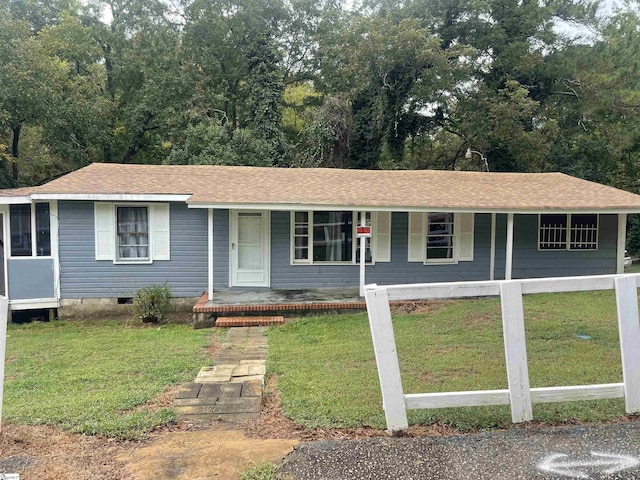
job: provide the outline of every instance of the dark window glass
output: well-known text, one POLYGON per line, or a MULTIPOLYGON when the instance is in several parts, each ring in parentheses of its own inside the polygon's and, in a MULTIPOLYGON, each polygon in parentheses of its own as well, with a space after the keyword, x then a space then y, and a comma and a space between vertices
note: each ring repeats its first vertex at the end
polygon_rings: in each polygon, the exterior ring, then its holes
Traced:
POLYGON ((37 256, 50 256, 51 254, 50 216, 50 206, 48 202, 44 203, 35 203, 36 227, 36 250, 37 256))
POLYGON ((427 223, 427 260, 452 260, 454 257, 454 213, 429 213, 427 223))
POLYGON ((567 248, 567 214, 544 214, 540 216, 539 241, 540 249, 551 250, 561 250, 567 248))
POLYGON ((10 220, 11 242, 11 256, 32 256, 31 221, 31 204, 20 204, 18 205, 10 205, 10 220))
POLYGON ((314 212, 313 219, 313 262, 340 262, 352 260, 353 222, 353 217, 352 212, 342 212, 335 211, 331 212, 314 212))
POLYGON ((571 214, 571 220, 570 243, 570 249, 575 250, 597 250, 598 246, 598 222, 597 215, 593 214, 571 214))

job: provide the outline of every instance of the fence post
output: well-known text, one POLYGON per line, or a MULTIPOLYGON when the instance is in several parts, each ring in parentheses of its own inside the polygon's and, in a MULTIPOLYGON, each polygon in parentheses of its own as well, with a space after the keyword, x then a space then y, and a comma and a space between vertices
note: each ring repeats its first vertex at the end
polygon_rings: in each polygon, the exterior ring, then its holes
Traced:
POLYGON ((380 383, 387 426, 387 430, 391 433, 396 433, 407 429, 408 425, 396 346, 393 329, 387 288, 378 288, 365 290, 365 297, 380 383))
POLYGON ((515 423, 532 420, 533 418, 527 360, 521 283, 516 281, 503 281, 500 286, 504 344, 512 420, 515 423))
POLYGON ((2 411, 3 401, 5 360, 6 358, 6 339, 7 333, 8 311, 8 298, 5 296, 0 296, 0 430, 1 428, 2 411))
POLYGON ((625 410, 628 414, 640 412, 640 347, 640 328, 638 312, 637 281, 634 275, 615 278, 615 286, 620 342, 624 387, 625 410))

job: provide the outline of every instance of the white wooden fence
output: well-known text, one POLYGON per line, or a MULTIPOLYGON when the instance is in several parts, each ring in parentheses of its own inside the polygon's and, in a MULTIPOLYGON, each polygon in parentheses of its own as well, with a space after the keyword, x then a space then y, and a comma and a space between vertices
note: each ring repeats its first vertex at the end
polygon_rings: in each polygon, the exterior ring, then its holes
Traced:
POLYGON ((496 405, 510 405, 513 423, 533 420, 532 403, 539 403, 616 398, 624 397, 626 413, 640 413, 640 330, 637 289, 640 275, 606 275, 602 276, 567 277, 496 281, 441 283, 385 286, 369 285, 364 288, 388 431, 395 433, 408 429, 406 409, 420 409, 496 405), (390 310, 389 301, 475 297, 501 296, 503 331, 507 371, 508 389, 437 393, 404 394, 402 385, 390 310), (530 388, 527 361, 522 295, 535 293, 606 290, 616 291, 616 297, 623 377, 623 383, 535 388, 530 388))

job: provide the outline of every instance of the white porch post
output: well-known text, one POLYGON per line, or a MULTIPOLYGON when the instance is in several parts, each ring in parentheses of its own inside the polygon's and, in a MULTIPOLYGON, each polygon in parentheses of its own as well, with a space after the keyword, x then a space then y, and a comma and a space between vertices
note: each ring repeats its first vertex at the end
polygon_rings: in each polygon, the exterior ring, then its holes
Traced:
POLYGON ((619 213, 618 216, 617 248, 617 274, 624 274, 624 262, 626 239, 626 233, 627 213, 619 213))
POLYGON ((510 212, 507 216, 507 236, 505 266, 505 280, 511 280, 512 276, 513 245, 514 235, 514 214, 510 212))
POLYGON ((214 292, 213 283, 213 209, 209 207, 207 216, 208 218, 208 226, 207 230, 208 234, 208 298, 210 301, 213 297, 213 290, 214 292))
MULTIPOLYGON (((359 239, 360 243, 360 256, 359 260, 360 264, 360 272, 359 279, 360 277, 359 288, 359 293, 361 297, 364 297, 365 273, 365 258, 366 242, 366 238, 363 236, 359 239)), ((360 226, 366 226, 366 212, 360 212, 361 219, 360 226)))
POLYGON ((493 281, 495 276, 495 255, 496 233, 496 214, 492 212, 491 217, 491 232, 490 255, 490 281, 493 281))

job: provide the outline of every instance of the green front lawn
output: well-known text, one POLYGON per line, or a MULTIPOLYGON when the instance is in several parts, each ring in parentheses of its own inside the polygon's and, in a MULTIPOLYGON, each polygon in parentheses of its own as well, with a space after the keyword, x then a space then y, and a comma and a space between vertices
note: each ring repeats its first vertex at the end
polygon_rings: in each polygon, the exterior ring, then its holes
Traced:
POLYGON ((132 326, 113 321, 91 322, 57 322, 26 325, 10 325, 8 330, 3 412, 3 421, 32 425, 41 424, 57 425, 69 431, 129 438, 140 437, 154 427, 174 419, 173 411, 168 408, 146 408, 144 404, 155 399, 170 386, 192 380, 199 370, 207 361, 205 348, 211 331, 193 329, 185 325, 164 325, 152 327, 132 326))
MULTIPOLYGON (((268 370, 277 377, 285 415, 308 427, 356 427, 366 425, 384 429, 385 422, 368 322, 366 313, 306 318, 269 330, 268 370)), ((497 298, 454 301, 436 305, 428 314, 394 314, 394 326, 405 393, 417 393, 507 388, 501 321, 500 303, 497 298)), ((622 378, 614 293, 600 291, 559 294, 542 294, 524 297, 525 318, 531 387, 621 382, 622 378)), ((461 430, 510 426, 510 414, 507 406, 408 411, 410 423, 437 423, 453 426, 461 430)), ((534 419, 555 423, 573 420, 594 421, 612 420, 624 415, 623 399, 612 400, 560 403, 534 405, 534 419)))

